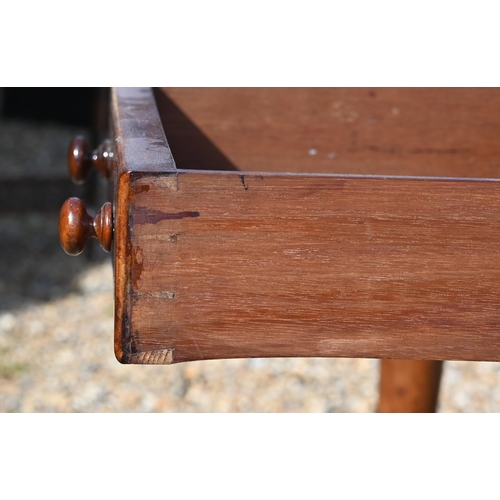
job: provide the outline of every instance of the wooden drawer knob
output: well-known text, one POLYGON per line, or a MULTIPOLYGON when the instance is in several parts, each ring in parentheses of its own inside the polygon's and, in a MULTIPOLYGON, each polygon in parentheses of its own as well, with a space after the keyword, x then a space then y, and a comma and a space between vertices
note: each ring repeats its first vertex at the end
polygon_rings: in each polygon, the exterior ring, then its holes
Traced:
POLYGON ((105 251, 109 252, 111 248, 113 230, 112 225, 112 210, 111 203, 105 203, 94 218, 88 214, 83 202, 78 198, 69 198, 63 205, 60 213, 59 226, 59 232, 61 244, 66 253, 70 255, 77 255, 82 252, 88 238, 93 237, 97 238, 101 246, 105 251))
POLYGON ((81 136, 76 136, 70 144, 68 152, 68 167, 72 181, 77 184, 82 184, 88 176, 92 167, 97 168, 102 175, 106 178, 110 177, 112 169, 112 163, 114 156, 113 145, 111 140, 106 140, 101 143, 98 148, 92 151, 87 141, 81 136))

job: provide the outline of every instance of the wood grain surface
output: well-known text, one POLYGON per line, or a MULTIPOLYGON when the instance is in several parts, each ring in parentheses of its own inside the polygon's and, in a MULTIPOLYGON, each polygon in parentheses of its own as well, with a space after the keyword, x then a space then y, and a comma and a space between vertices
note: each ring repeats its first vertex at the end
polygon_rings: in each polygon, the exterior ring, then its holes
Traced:
POLYGON ((128 193, 128 264, 122 320, 117 335, 117 357, 123 362, 145 359, 173 363, 192 360, 240 357, 284 357, 333 356, 420 359, 500 360, 500 255, 499 244, 500 184, 496 181, 348 176, 179 171, 160 173, 136 172, 123 177, 123 191, 128 193))
MULTIPOLYGON (((498 178, 500 90, 496 89, 158 89, 139 89, 113 89, 112 133, 118 152, 114 175, 116 313, 115 318, 115 350, 119 360, 131 363, 169 363, 197 359, 257 356, 356 356, 437 359, 499 360, 496 276, 497 183, 489 181, 368 178, 250 174, 259 171, 417 175, 498 178), (176 166, 183 169, 217 170, 211 174, 177 171, 176 166), (233 175, 221 171, 238 169, 248 171, 233 175)), ((406 373, 410 364, 398 368, 406 373)))
POLYGON ((113 139, 114 147, 113 175, 111 179, 113 198, 113 264, 115 284, 115 352, 118 358, 122 358, 121 347, 129 334, 131 326, 129 319, 131 259, 130 220, 130 181, 132 172, 176 172, 176 167, 161 123, 152 88, 112 88, 110 112, 110 135, 113 139))
POLYGON ((163 88, 155 91, 161 118, 178 168, 183 169, 304 172, 320 173, 444 176, 496 178, 500 176, 500 88, 163 88))

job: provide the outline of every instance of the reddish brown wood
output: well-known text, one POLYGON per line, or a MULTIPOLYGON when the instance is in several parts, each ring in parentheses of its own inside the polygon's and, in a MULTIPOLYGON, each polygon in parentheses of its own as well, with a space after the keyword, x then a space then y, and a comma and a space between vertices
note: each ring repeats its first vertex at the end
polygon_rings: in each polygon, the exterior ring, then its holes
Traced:
POLYGON ((232 167, 244 171, 275 171, 321 173, 443 176, 495 178, 500 177, 500 88, 164 88, 155 92, 168 139, 178 168, 225 170, 232 167))
MULTIPOLYGON (((154 173, 176 172, 175 163, 165 136, 151 88, 113 88, 111 95, 111 135, 114 139, 116 160, 112 178, 114 219, 115 223, 113 260, 115 281, 115 352, 118 359, 124 358, 123 347, 130 353, 130 290, 129 286, 133 260, 130 237, 131 190, 130 189, 133 173, 147 172, 154 173)), ((154 356, 146 358, 152 360, 158 358, 154 356)))
MULTIPOLYGON (((276 275, 248 274, 239 303, 241 316, 229 307, 228 319, 223 306, 237 269, 268 270, 255 256, 249 258, 249 252, 258 250, 255 242, 248 244, 248 219, 227 211, 211 222, 205 220, 201 232, 192 225, 203 220, 203 211, 193 206, 218 206, 223 200, 232 208, 238 197, 231 191, 211 203, 205 196, 206 187, 200 182, 198 194, 172 210, 171 196, 184 197, 177 174, 159 178, 164 200, 151 208, 146 200, 136 213, 136 198, 146 193, 138 172, 175 171, 175 165, 147 89, 117 89, 114 98, 115 139, 121 155, 115 174, 115 209, 118 220, 115 262, 116 284, 116 311, 115 350, 120 361, 138 363, 169 363, 183 361, 182 348, 195 353, 193 360, 209 357, 230 357, 251 347, 259 355, 311 355, 366 355, 369 345, 373 356, 413 357, 452 359, 490 359, 498 357, 496 268, 489 267, 486 248, 494 254, 495 215, 475 183, 457 192, 452 188, 447 195, 465 209, 442 219, 437 199, 419 200, 424 208, 429 201, 435 211, 432 218, 411 222, 411 211, 420 205, 406 202, 414 192, 397 193, 387 189, 385 196, 393 199, 394 213, 387 217, 401 220, 380 240, 381 233, 371 234, 366 251, 382 257, 382 267, 393 259, 394 274, 361 287, 358 311, 353 274, 359 273, 359 263, 343 246, 344 267, 331 283, 341 283, 345 299, 351 299, 351 316, 341 316, 339 327, 332 310, 315 319, 327 325, 321 330, 312 315, 302 320, 300 332, 280 310, 266 323, 272 304, 254 299, 260 292, 272 294, 271 288, 291 271, 278 265, 276 275), (413 270, 396 278, 398 255, 405 240, 408 250, 399 256, 406 264, 413 259, 413 270), (229 233, 241 240, 242 255, 219 244, 229 233), (399 334, 395 326, 402 304, 414 304, 414 313, 399 315, 399 334), (195 289, 194 300, 180 303, 176 287, 185 294, 195 289), (147 290, 147 276, 155 273, 159 289, 147 290), (232 215, 225 222, 231 233, 217 232, 227 212, 232 215), (426 240, 419 243, 422 232, 411 233, 420 226, 430 231, 426 240), (370 303, 374 313, 356 321, 357 312, 367 313, 370 303), (139 236, 141 225, 157 229, 139 236), (194 265, 202 254, 207 260, 206 265, 194 265), (206 288, 207 276, 219 286, 206 288), (451 223, 454 219, 459 230, 454 237, 451 223), (321 347, 315 344, 321 336, 328 337, 321 347), (165 276, 172 278, 172 287, 165 286, 165 276), (384 309, 388 304, 394 299, 394 310, 384 309), (195 336, 208 324, 212 328, 195 336), (185 234, 176 225, 189 227, 185 234), (261 288, 250 287, 257 280, 261 288), (475 243, 481 248, 476 257, 475 243), (216 267, 219 274, 209 277, 216 267), (405 223, 409 234, 402 234, 405 223), (473 216, 467 210, 478 209, 473 216), (476 226, 477 232, 467 235, 476 226)), ((455 176, 498 178, 498 89, 170 89, 155 93, 179 168, 263 170, 455 176), (338 139, 339 147, 330 151, 329 146, 338 139)), ((352 207, 361 218, 368 217, 360 226, 371 230, 384 220, 370 219, 362 191, 352 207)), ((287 291, 276 299, 290 298, 291 305, 286 312, 304 311, 303 301, 312 291, 306 287, 303 295, 287 291)), ((241 185, 246 192, 252 191, 250 175, 242 171, 241 185)), ((347 210, 342 235, 352 228, 347 210)), ((263 203, 267 210, 279 207, 263 203)), ((288 237, 296 231, 290 226, 288 237)))
POLYGON ((381 372, 379 406, 378 411, 385 413, 389 412, 394 413, 428 413, 436 411, 443 364, 441 361, 407 360, 381 360, 381 372))
POLYGON ((94 219, 89 215, 82 201, 77 198, 69 198, 63 205, 60 213, 59 224, 59 232, 61 244, 66 253, 70 255, 78 255, 82 252, 88 238, 93 237, 97 238, 101 246, 104 250, 109 252, 111 248, 113 230, 112 225, 112 214, 111 203, 105 203, 94 219))
POLYGON ((123 308, 127 318, 117 330, 118 358, 131 363, 141 354, 170 350, 172 362, 217 358, 281 356, 332 356, 422 359, 500 360, 500 314, 499 183, 495 181, 277 174, 262 175, 216 172, 181 171, 163 174, 131 173, 123 177, 123 192, 127 192, 127 270, 123 308))
POLYGON ((87 178, 90 171, 94 166, 105 178, 109 178, 113 169, 114 150, 112 141, 106 140, 101 143, 98 148, 92 151, 87 141, 81 136, 77 136, 70 144, 68 151, 68 167, 71 179, 77 184, 82 184, 87 178))

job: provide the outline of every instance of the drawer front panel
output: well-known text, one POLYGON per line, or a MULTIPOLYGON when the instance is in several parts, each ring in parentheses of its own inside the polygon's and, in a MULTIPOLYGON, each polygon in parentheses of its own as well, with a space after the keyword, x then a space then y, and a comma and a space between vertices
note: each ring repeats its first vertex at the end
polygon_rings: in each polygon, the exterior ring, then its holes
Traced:
POLYGON ((316 356, 378 357, 382 358, 500 360, 500 251, 499 246, 500 184, 495 181, 277 174, 182 171, 161 174, 139 173, 127 176, 128 206, 120 212, 128 216, 128 248, 127 263, 125 321, 117 322, 117 356, 122 362, 169 363, 205 359, 241 357, 316 356))

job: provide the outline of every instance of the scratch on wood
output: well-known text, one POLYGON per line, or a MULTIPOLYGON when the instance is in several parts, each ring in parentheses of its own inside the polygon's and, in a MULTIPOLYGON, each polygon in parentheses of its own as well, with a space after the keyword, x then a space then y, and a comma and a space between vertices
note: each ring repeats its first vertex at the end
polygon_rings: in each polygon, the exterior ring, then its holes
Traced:
POLYGON ((142 235, 141 238, 143 240, 166 241, 169 242, 177 242, 178 238, 178 234, 152 234, 150 235, 142 235))
POLYGON ((177 174, 173 175, 162 175, 155 178, 152 182, 156 187, 161 188, 167 188, 171 190, 178 191, 178 178, 177 174))
POLYGON ((147 291, 138 291, 133 294, 141 297, 145 297, 160 298, 173 300, 175 298, 176 294, 175 292, 171 291, 145 292, 147 291))
POLYGON ((449 149, 443 148, 418 148, 410 151, 410 153, 415 154, 438 154, 451 155, 474 152, 474 150, 470 148, 447 148, 449 149))
POLYGON ((130 354, 129 362, 135 364, 142 364, 157 365, 166 364, 168 365, 173 363, 174 348, 163 349, 130 354))
POLYGON ((249 188, 245 181, 245 177, 244 175, 240 175, 240 179, 243 185, 245 190, 249 190, 247 189, 249 188))

